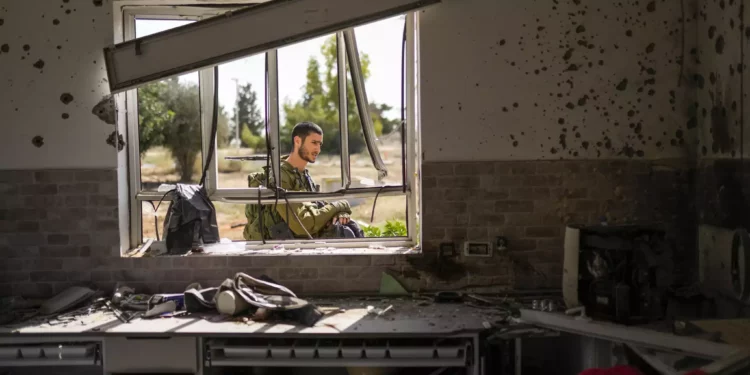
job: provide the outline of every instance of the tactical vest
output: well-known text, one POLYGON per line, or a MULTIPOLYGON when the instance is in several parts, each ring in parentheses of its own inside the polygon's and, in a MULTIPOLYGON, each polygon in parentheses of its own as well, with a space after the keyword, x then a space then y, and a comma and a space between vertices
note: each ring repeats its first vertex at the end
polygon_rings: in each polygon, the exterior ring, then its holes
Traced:
MULTIPOLYGON (((263 217, 261 229, 261 206, 257 204, 247 204, 245 208, 245 214, 248 221, 244 229, 243 236, 247 241, 260 241, 263 237, 267 240, 273 238, 271 228, 278 224, 284 223, 283 219, 276 210, 275 204, 271 204, 263 205, 262 210, 263 217)), ((304 192, 319 191, 319 187, 316 185, 307 171, 301 172, 284 161, 283 161, 279 172, 288 178, 282 178, 282 188, 288 191, 300 191, 304 192), (291 186, 283 186, 285 181, 291 181, 291 186)), ((266 186, 266 177, 268 173, 268 167, 263 167, 263 171, 252 173, 248 175, 248 186, 252 188, 266 186)), ((268 185, 274 187, 275 183, 272 175, 268 179, 268 185)), ((277 204, 285 204, 285 200, 281 199, 277 204)))

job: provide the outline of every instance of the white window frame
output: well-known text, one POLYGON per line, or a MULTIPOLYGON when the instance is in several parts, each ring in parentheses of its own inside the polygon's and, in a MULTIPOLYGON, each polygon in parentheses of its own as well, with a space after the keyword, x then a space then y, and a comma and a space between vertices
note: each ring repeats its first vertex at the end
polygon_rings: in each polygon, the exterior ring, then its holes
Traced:
MULTIPOLYGON (((406 13, 405 86, 405 153, 405 185, 359 189, 333 193, 319 193, 314 197, 293 197, 294 193, 290 193, 288 200, 292 202, 316 200, 395 196, 407 196, 407 237, 384 238, 307 240, 302 239, 286 240, 248 241, 233 241, 237 243, 245 242, 248 248, 266 248, 281 244, 288 248, 318 248, 322 246, 330 248, 365 248, 374 246, 392 248, 412 248, 419 243, 418 222, 419 218, 418 191, 420 156, 419 150, 418 79, 419 70, 418 53, 418 12, 406 13)), ((143 220, 142 215, 142 202, 160 200, 165 193, 150 191, 141 191, 139 144, 138 136, 137 88, 116 94, 127 110, 124 117, 128 140, 127 155, 130 215, 130 246, 142 243, 143 220)), ((127 41, 135 38, 135 20, 144 18, 197 20, 219 15, 231 9, 227 8, 194 7, 187 5, 175 5, 163 0, 128 0, 115 2, 115 11, 120 11, 121 19, 115 18, 116 42, 127 41)), ((206 188, 212 201, 240 204, 247 203, 257 203, 259 190, 262 204, 276 202, 274 191, 266 188, 218 188, 217 153, 209 163, 206 188)), ((268 106, 267 111, 274 172, 278 175, 280 163, 279 146, 279 115, 277 53, 275 49, 266 53, 269 83, 266 89, 268 106)), ((202 152, 204 166, 210 141, 214 84, 213 68, 199 70, 199 84, 201 107, 202 152)), ((342 168, 342 190, 350 184, 348 141, 342 141, 341 154, 342 168)), ((345 69, 346 63, 340 60, 347 54, 342 44, 344 30, 336 33, 338 45, 337 69, 345 69)), ((348 112, 340 113, 342 138, 347 135, 346 116, 348 112)), ((340 87, 346 87, 347 74, 338 74, 340 87)), ((205 5, 204 1, 187 0, 183 2, 205 5)), ((347 103, 344 96, 342 104, 347 103)))

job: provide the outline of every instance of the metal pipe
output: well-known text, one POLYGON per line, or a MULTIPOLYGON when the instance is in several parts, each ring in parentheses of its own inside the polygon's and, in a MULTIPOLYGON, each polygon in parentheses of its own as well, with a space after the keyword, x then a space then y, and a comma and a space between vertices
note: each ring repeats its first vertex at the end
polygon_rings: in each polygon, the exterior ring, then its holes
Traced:
POLYGON ((376 137, 372 120, 369 111, 369 102, 367 98, 361 66, 354 30, 350 28, 343 32, 354 91, 363 131, 366 144, 374 166, 378 172, 378 180, 381 181, 388 173, 387 169, 383 162, 378 148, 376 142, 376 137))
POLYGON ((341 31, 336 34, 337 42, 337 64, 339 96, 340 141, 342 184, 342 188, 349 188, 351 181, 351 176, 348 139, 349 135, 348 130, 348 94, 347 85, 346 62, 346 51, 344 35, 341 31))

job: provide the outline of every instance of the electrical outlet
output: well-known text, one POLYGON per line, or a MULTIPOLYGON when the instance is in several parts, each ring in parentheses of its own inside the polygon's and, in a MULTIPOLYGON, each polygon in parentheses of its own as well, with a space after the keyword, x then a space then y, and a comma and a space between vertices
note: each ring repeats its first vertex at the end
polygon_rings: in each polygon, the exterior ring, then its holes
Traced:
POLYGON ((464 245, 464 256, 483 257, 492 257, 492 243, 488 242, 466 242, 464 245))
POLYGON ((441 243, 439 249, 441 258, 442 257, 454 257, 459 254, 457 254, 456 247, 454 243, 452 242, 447 242, 445 243, 441 243))
POLYGON ((508 246, 508 241, 506 237, 502 236, 498 236, 495 240, 495 247, 497 251, 502 252, 506 251, 508 246))

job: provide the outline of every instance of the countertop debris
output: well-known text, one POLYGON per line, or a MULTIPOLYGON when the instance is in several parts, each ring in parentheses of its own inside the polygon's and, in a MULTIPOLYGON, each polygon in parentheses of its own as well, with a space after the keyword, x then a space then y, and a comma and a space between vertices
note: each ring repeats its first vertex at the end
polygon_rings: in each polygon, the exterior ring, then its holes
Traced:
MULTIPOLYGON (((451 333, 467 331, 502 330, 507 333, 510 326, 519 325, 520 308, 531 305, 531 300, 523 301, 508 297, 471 294, 453 291, 430 293, 407 293, 396 280, 384 275, 388 295, 333 298, 296 297, 287 289, 262 276, 256 279, 243 274, 243 282, 239 284, 248 298, 253 298, 254 306, 231 314, 222 314, 214 297, 222 291, 237 290, 236 280, 228 279, 220 287, 206 288, 191 283, 183 294, 141 294, 133 288, 118 284, 110 294, 82 287, 71 288, 46 301, 28 301, 17 297, 0 299, 0 333, 19 332, 173 332, 178 326, 181 332, 207 332, 237 329, 237 324, 245 326, 239 331, 256 332, 260 325, 271 326, 281 332, 299 326, 299 332, 357 334, 372 332, 403 334, 412 332, 451 333), (192 293, 188 302, 188 292, 192 293)), ((264 329, 260 331, 273 333, 275 329, 264 329)))
MULTIPOLYGON (((223 315, 215 311, 209 312, 192 313, 182 310, 161 315, 153 319, 143 318, 144 311, 126 311, 105 297, 98 297, 54 315, 40 315, 37 309, 15 310, 13 320, 0 324, 0 333, 23 332, 71 332, 174 332, 174 327, 180 327, 182 332, 199 332, 226 331, 255 333, 260 326, 271 327, 284 332, 299 326, 300 332, 356 334, 372 332, 384 332, 400 334, 419 332, 446 332, 481 331, 487 329, 488 323, 494 329, 516 324, 511 318, 513 307, 506 302, 496 308, 474 307, 469 302, 433 303, 424 298, 402 297, 355 297, 333 298, 307 298, 323 314, 318 322, 312 325, 301 324, 278 315, 271 315, 267 309, 257 309, 253 313, 239 316, 223 315), (238 329, 237 323, 248 328, 238 329)), ((265 328, 260 332, 273 333, 274 329, 265 328)), ((496 301, 487 299, 487 305, 496 301)))

